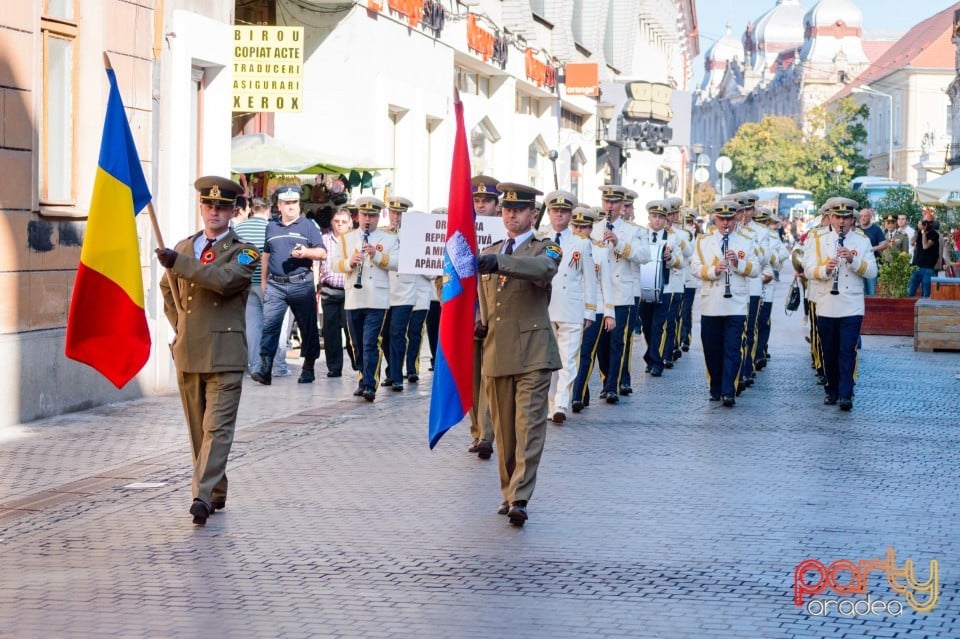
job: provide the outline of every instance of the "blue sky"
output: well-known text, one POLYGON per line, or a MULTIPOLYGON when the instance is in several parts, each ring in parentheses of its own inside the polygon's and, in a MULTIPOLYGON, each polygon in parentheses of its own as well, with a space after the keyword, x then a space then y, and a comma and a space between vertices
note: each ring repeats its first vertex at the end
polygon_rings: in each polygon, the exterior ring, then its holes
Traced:
MULTIPOLYGON (((701 55, 694 62, 695 87, 703 74, 703 53, 724 34, 726 24, 729 19, 734 35, 741 36, 747 23, 755 20, 776 4, 776 0, 696 0, 697 17, 700 31, 700 45, 701 55)), ((956 3, 951 0, 852 0, 863 12, 863 27, 869 37, 870 32, 892 33, 901 35, 918 22, 956 3)), ((815 4, 815 0, 801 0, 801 5, 809 9, 815 4)))

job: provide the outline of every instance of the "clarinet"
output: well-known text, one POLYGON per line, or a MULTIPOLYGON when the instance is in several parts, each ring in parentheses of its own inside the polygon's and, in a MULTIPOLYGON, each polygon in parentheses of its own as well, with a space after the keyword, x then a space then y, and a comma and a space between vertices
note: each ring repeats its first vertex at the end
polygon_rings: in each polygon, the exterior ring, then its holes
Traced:
POLYGON ((364 246, 368 243, 369 237, 369 225, 364 225, 361 246, 361 252, 362 258, 357 271, 357 277, 356 281, 353 285, 355 289, 362 289, 363 287, 362 281, 363 269, 366 258, 362 250, 364 246))
POLYGON ((730 264, 726 256, 728 250, 729 236, 729 231, 724 232, 721 249, 724 255, 724 261, 727 267, 724 273, 725 275, 725 285, 723 297, 726 298, 732 298, 732 293, 730 283, 730 264))
MULTIPOLYGON (((838 261, 835 271, 832 288, 830 292, 831 295, 839 295, 839 276, 841 263, 838 261)), ((836 250, 843 246, 845 233, 843 228, 841 228, 838 233, 837 245, 836 250)))

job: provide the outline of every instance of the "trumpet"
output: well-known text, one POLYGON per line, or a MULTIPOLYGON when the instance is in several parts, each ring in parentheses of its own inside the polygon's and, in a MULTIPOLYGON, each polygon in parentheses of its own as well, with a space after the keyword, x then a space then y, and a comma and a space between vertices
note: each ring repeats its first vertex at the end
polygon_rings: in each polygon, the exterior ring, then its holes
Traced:
MULTIPOLYGON (((839 258, 837 258, 837 263, 834 275, 833 284, 830 293, 832 295, 839 295, 839 283, 840 263, 839 258)), ((835 255, 843 245, 845 234, 845 229, 841 228, 838 232, 837 244, 835 250, 835 255)))
POLYGON ((723 233, 723 238, 721 247, 724 257, 724 261, 727 267, 724 273, 725 277, 725 285, 723 297, 726 298, 731 298, 732 294, 730 282, 730 264, 726 256, 728 250, 729 240, 729 229, 723 233))
POLYGON ((364 264, 366 260, 366 257, 362 250, 364 246, 368 243, 369 237, 369 225, 364 225, 361 243, 361 250, 362 258, 357 271, 357 278, 353 286, 356 289, 362 289, 363 285, 362 280, 364 264))

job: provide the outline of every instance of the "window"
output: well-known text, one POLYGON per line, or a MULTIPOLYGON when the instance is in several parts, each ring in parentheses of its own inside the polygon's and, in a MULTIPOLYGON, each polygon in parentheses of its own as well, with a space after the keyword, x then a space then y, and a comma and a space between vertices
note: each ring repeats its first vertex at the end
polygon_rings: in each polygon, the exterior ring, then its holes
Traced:
POLYGON ((538 118, 543 111, 541 101, 542 99, 518 92, 516 94, 516 113, 524 115, 531 115, 538 118))
POLYGON ((480 95, 489 97, 490 93, 490 77, 482 75, 468 70, 461 67, 457 67, 455 73, 455 84, 460 91, 467 94, 480 95))
POLYGON ((575 113, 565 108, 561 108, 561 128, 582 132, 584 116, 575 113))
POLYGON ((43 88, 42 89, 40 139, 40 202, 66 205, 75 203, 75 169, 77 118, 76 40, 79 32, 77 0, 45 0, 44 13, 41 19, 43 88))

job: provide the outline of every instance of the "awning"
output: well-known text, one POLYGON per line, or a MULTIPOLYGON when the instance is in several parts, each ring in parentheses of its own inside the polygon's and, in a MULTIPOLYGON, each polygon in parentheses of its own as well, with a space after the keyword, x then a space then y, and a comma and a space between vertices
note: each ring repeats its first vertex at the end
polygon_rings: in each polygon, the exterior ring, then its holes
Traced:
POLYGON ((917 186, 915 190, 919 203, 930 205, 960 206, 960 169, 956 169, 922 185, 917 186))
POLYGON ((233 173, 257 173, 262 172, 300 174, 315 174, 319 173, 346 174, 352 170, 363 171, 374 171, 391 168, 376 165, 362 157, 350 158, 331 153, 304 148, 292 143, 278 141, 265 133, 255 133, 232 138, 231 159, 231 169, 233 173))

